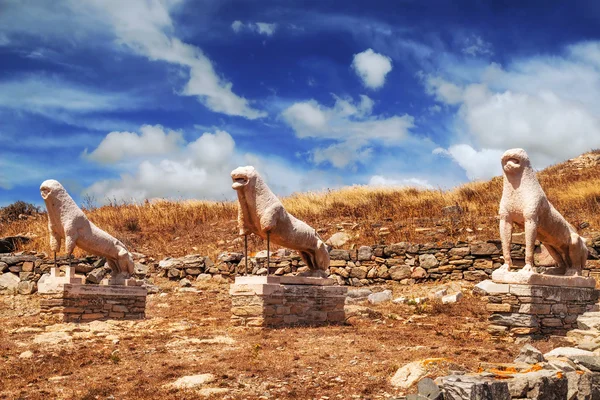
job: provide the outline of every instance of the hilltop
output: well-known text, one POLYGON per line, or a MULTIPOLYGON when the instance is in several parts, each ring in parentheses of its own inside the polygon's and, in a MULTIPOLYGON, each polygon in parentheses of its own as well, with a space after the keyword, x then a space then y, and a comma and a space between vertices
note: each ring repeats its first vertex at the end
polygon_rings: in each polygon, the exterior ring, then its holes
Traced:
MULTIPOLYGON (((497 210, 502 190, 502 177, 496 177, 490 180, 468 183, 448 191, 407 188, 377 188, 366 186, 355 186, 319 192, 298 193, 281 199, 289 212, 316 228, 325 240, 341 230, 351 238, 343 247, 349 248, 354 244, 396 243, 401 241, 424 242, 485 240, 498 238, 497 210)), ((178 256, 193 253, 215 256, 222 251, 242 250, 243 242, 238 238, 236 220, 237 210, 235 202, 187 201, 147 201, 142 204, 114 204, 85 210, 91 221, 124 242, 131 250, 155 257, 178 256)), ((583 236, 590 237, 600 232, 600 151, 594 151, 539 171, 538 177, 551 202, 579 231, 583 236)), ((0 237, 23 234, 34 238, 22 250, 35 249, 49 252, 46 213, 33 211, 28 215, 0 223, 0 237)), ((266 245, 260 238, 249 238, 250 251, 264 249, 266 245)))

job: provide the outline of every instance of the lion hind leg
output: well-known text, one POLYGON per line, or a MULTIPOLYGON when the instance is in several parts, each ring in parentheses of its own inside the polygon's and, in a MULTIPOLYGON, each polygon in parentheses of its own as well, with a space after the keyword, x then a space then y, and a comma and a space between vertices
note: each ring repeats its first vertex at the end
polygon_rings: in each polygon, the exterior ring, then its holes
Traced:
POLYGON ((330 257, 329 252, 326 245, 323 241, 319 239, 317 244, 316 255, 316 268, 323 270, 328 270, 330 263, 330 257))
POLYGON ((300 254, 301 257, 310 270, 315 270, 316 266, 314 260, 314 256, 308 252, 304 251, 301 251, 300 254))
POLYGON ((134 263, 131 254, 125 248, 121 247, 119 250, 117 263, 118 263, 119 272, 130 275, 134 273, 134 263))
POLYGON ((572 232, 571 235, 570 241, 568 258, 569 264, 565 275, 581 275, 581 272, 586 263, 588 255, 588 250, 583 239, 576 233, 572 232))
POLYGON ((548 244, 544 244, 544 246, 547 250, 556 263, 557 268, 551 272, 547 271, 552 274, 564 274, 567 269, 567 263, 566 263, 562 253, 557 249, 553 246, 548 244))

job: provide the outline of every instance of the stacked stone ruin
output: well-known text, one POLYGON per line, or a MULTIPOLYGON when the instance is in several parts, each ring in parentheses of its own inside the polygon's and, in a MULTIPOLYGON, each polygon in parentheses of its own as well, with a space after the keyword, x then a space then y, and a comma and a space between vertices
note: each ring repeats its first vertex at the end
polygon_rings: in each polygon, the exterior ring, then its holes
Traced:
MULTIPOLYGON (((493 271, 502 265, 500 241, 482 242, 451 242, 418 244, 405 242, 387 245, 361 246, 354 250, 334 249, 329 253, 331 257, 329 275, 340 285, 361 286, 392 281, 408 284, 430 281, 462 280, 477 282, 490 278, 493 271)), ((194 254, 178 258, 167 258, 157 263, 151 258, 138 254, 133 275, 140 279, 160 276, 175 280, 187 279, 191 281, 208 279, 214 276, 230 277, 247 274, 266 275, 267 251, 262 251, 249 258, 249 267, 246 271, 243 252, 224 252, 214 261, 206 256, 194 254)), ((0 254, 0 293, 35 294, 37 282, 44 273, 49 273, 54 261, 47 254, 27 252, 23 254, 0 254)), ((294 275, 307 269, 298 253, 282 249, 271 254, 270 275, 294 275)), ((96 255, 72 260, 77 273, 86 276, 86 283, 97 284, 109 273, 104 260, 96 255)), ((600 236, 596 236, 589 243, 590 258, 582 275, 600 279, 600 262, 596 260, 600 251, 600 236)), ((519 243, 512 243, 512 259, 519 260, 524 258, 524 246, 519 243)), ((58 264, 63 270, 69 261, 64 257, 59 257, 58 264)), ((516 242, 521 239, 516 235, 516 242)))

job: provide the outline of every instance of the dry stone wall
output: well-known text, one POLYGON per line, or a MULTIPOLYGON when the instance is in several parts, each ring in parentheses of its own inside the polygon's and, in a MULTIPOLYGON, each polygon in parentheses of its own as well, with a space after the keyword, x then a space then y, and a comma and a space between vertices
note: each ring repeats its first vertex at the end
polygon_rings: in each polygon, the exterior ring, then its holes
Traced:
POLYGON ((64 291, 54 294, 45 294, 40 303, 42 315, 64 322, 82 322, 103 319, 143 319, 145 315, 146 298, 147 292, 145 288, 139 287, 84 285, 78 285, 64 284, 64 291))
MULTIPOLYGON (((330 250, 331 261, 328 273, 340 285, 361 286, 386 282, 391 280, 406 284, 434 281, 463 280, 477 282, 490 278, 492 271, 502 265, 500 241, 475 242, 445 242, 418 244, 404 242, 386 245, 361 246, 352 250, 334 249, 330 250)), ((140 278, 159 276, 175 280, 196 280, 209 279, 214 276, 229 277, 239 274, 267 275, 267 255, 264 249, 248 259, 247 269, 244 254, 240 252, 221 253, 215 262, 208 257, 196 254, 178 258, 167 258, 159 262, 139 254, 135 254, 135 277, 140 278)), ((27 252, 19 254, 0 254, 0 293, 11 293, 30 294, 36 291, 37 282, 43 273, 48 273, 54 262, 44 253, 27 252)), ((273 275, 286 275, 307 270, 299 255, 288 250, 282 249, 271 253, 269 271, 273 275)), ((97 284, 110 272, 103 259, 92 256, 73 260, 77 274, 86 275, 86 283, 97 284)), ((589 242, 590 258, 582 274, 600 280, 600 263, 598 259, 600 236, 589 242)), ((524 260, 525 247, 517 236, 511 247, 511 255, 516 264, 524 260)), ((536 264, 543 265, 549 260, 538 245, 536 249, 536 264)), ((63 256, 57 263, 64 268, 69 262, 63 256)))

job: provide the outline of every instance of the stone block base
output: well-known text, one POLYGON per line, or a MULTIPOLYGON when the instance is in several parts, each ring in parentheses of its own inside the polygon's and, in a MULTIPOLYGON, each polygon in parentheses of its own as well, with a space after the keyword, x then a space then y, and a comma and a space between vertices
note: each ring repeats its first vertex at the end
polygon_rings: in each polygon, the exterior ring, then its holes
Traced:
POLYGON ((305 325, 313 326, 344 323, 345 319, 344 307, 347 288, 342 286, 331 286, 331 280, 326 279, 299 277, 248 276, 236 278, 236 283, 231 285, 230 290, 232 301, 232 324, 236 326, 259 327, 275 327, 305 325))
POLYGON ((503 334, 510 333, 516 335, 545 334, 553 334, 564 335, 567 331, 577 328, 577 317, 585 312, 595 310, 599 295, 599 291, 593 288, 585 287, 569 287, 517 284, 497 283, 490 281, 484 281, 477 285, 477 290, 484 292, 487 303, 486 308, 491 314, 489 318, 490 325, 487 329, 493 334, 503 334))
POLYGON ((145 287, 111 286, 105 286, 74 284, 62 284, 60 289, 43 295, 41 302, 41 314, 63 322, 84 322, 93 320, 114 319, 145 319, 145 311, 147 291, 145 287))

